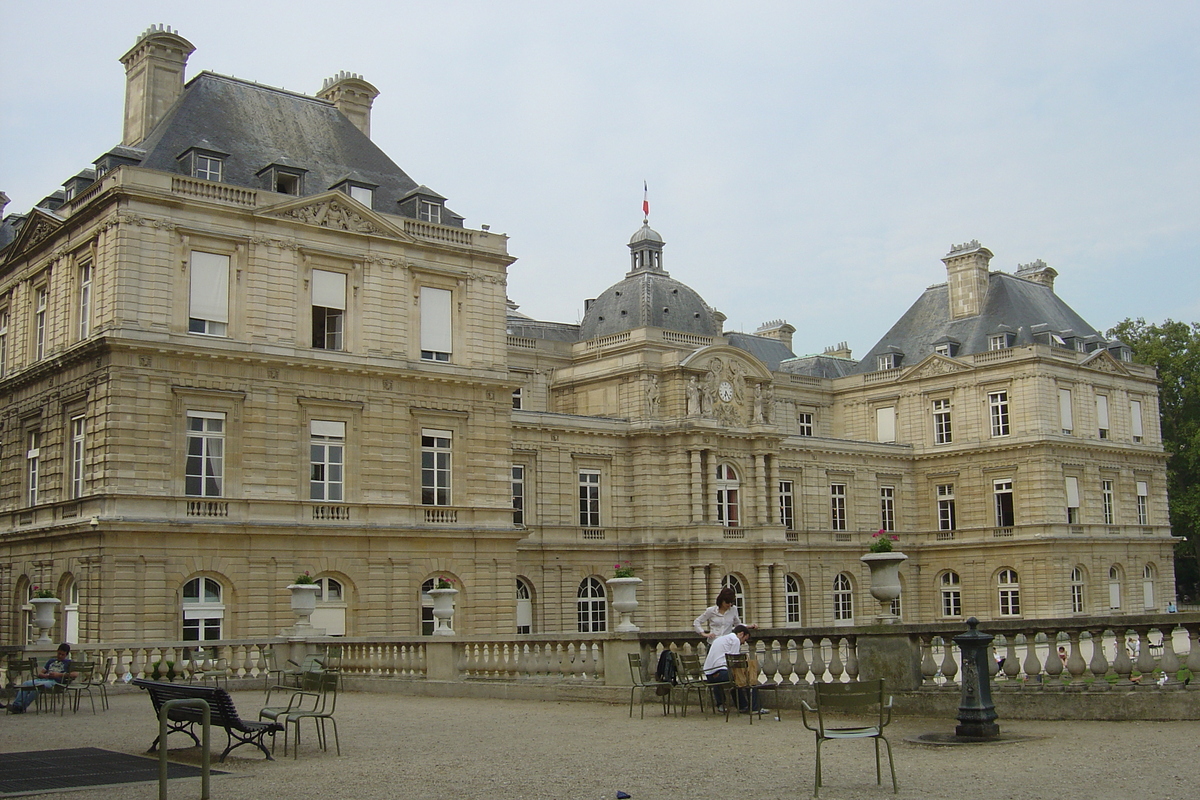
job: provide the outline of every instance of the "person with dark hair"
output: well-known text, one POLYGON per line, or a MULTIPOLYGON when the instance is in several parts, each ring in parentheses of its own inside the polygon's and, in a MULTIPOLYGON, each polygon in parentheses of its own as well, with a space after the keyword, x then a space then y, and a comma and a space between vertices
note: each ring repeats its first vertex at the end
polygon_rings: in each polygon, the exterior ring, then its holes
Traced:
MULTIPOLYGON (((730 679, 730 672, 725 658, 730 654, 740 653, 742 645, 749 641, 751 637, 750 628, 743 624, 736 624, 731 632, 718 637, 710 643, 703 669, 707 681, 711 683, 727 683, 730 679)), ((741 712, 765 713, 767 709, 760 709, 758 705, 757 689, 736 689, 735 694, 741 712)), ((725 703, 724 691, 721 686, 713 686, 714 705, 719 712, 723 712, 725 703)))
POLYGON ((66 683, 78 675, 71 671, 70 647, 69 643, 61 643, 58 648, 55 656, 47 660, 43 668, 34 679, 24 682, 19 689, 9 709, 13 713, 24 713, 29 704, 36 699, 39 686, 47 688, 66 683))
MULTIPOLYGON (((694 620, 693 627, 697 634, 707 638, 710 642, 721 636, 730 633, 736 625, 743 624, 736 607, 736 594, 732 587, 726 586, 720 590, 716 598, 716 604, 708 608, 698 617, 694 620)), ((751 629, 757 628, 757 625, 747 625, 751 629)))

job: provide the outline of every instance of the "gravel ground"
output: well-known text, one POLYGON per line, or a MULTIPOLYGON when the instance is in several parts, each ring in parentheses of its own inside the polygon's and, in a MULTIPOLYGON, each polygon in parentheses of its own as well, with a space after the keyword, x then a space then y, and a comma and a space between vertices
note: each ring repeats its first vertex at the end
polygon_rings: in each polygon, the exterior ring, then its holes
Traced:
MULTIPOLYGON (((812 734, 803 728, 798 713, 786 712, 782 722, 764 718, 751 726, 746 718, 678 717, 664 717, 648 703, 646 719, 628 718, 626 706, 590 703, 418 698, 396 694, 344 693, 337 699, 343 756, 321 752, 308 725, 299 757, 267 761, 246 745, 218 767, 233 774, 213 777, 212 798, 309 798, 404 799, 503 798, 507 800, 611 800, 619 789, 639 800, 746 797, 761 800, 811 797, 815 748, 812 734)), ((1093 793, 1110 798, 1181 800, 1199 795, 1200 773, 1195 722, 1135 722, 999 721, 1004 732, 1039 737, 1033 740, 994 746, 934 747, 905 741, 925 732, 952 732, 955 721, 900 718, 889 728, 902 797, 959 800, 965 797, 1062 800, 1093 793)), ((88 745, 140 755, 158 732, 148 697, 140 692, 113 696, 109 712, 0 717, 0 753, 88 745)), ((823 799, 891 797, 885 765, 884 789, 875 786, 870 742, 827 742, 823 799)), ((136 784, 119 788, 53 793, 60 800, 156 799, 158 784, 136 784)), ((233 698, 245 717, 254 717, 264 698, 260 691, 236 691, 233 698)), ((198 797, 199 779, 171 781, 171 797, 198 797)), ((195 748, 172 750, 172 760, 198 764, 200 751, 195 748)), ((181 733, 171 735, 175 748, 191 741, 181 733)), ((213 740, 224 748, 224 732, 217 730, 213 740)))

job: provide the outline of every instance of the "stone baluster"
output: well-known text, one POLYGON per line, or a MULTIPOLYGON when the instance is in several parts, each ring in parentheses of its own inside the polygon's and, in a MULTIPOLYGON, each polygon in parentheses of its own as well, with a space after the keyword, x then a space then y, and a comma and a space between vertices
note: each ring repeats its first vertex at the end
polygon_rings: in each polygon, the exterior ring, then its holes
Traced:
POLYGON ((1130 658, 1124 642, 1125 637, 1120 630, 1113 630, 1116 641, 1115 653, 1112 665, 1113 671, 1120 677, 1114 686, 1123 687, 1130 687, 1134 685, 1131 680, 1131 676, 1134 665, 1130 658))
POLYGON ((1056 689, 1061 688, 1061 683, 1060 679, 1065 667, 1063 660, 1058 654, 1059 640, 1057 631, 1047 631, 1048 653, 1045 668, 1048 681, 1043 684, 1044 689, 1048 684, 1056 689))
POLYGON ((1022 665, 1025 677, 1025 688, 1040 688, 1042 677, 1042 665, 1037 653, 1036 638, 1038 633, 1032 629, 1025 633, 1026 657, 1022 665))
POLYGON ((1200 690, 1200 670, 1200 625, 1193 624, 1185 627, 1187 631, 1189 640, 1189 653, 1185 663, 1187 669, 1191 672, 1192 678, 1186 687, 1193 690, 1200 690))
POLYGON ((1162 655, 1160 663, 1160 667, 1165 677, 1164 687, 1171 689, 1179 689, 1182 685, 1178 678, 1180 667, 1179 659, 1174 651, 1173 630, 1170 626, 1164 626, 1161 631, 1162 635, 1162 655))
POLYGON ((1087 668, 1087 663, 1083 660, 1079 631, 1070 631, 1068 634, 1071 647, 1066 666, 1071 678, 1070 689, 1080 691, 1086 688, 1082 682, 1082 677, 1087 668))
POLYGON ((824 639, 820 638, 812 640, 812 649, 813 657, 811 663, 811 668, 813 675, 813 683, 825 682, 826 664, 824 658, 824 639))
POLYGON ((1154 671, 1157 665, 1156 660, 1151 652, 1150 641, 1150 628, 1145 626, 1135 629, 1138 655, 1136 661, 1137 670, 1141 673, 1140 680, 1140 685, 1147 688, 1155 686, 1154 679, 1154 671))
POLYGON ((846 637, 847 647, 846 674, 851 682, 857 682, 859 674, 859 662, 857 654, 857 641, 856 637, 846 637))
POLYGON ((1021 665, 1017 653, 1017 633, 1006 637, 1006 648, 1004 664, 1002 669, 1006 677, 1011 684, 1010 688, 1018 688, 1016 679, 1021 671, 1021 665))
MULTIPOLYGON (((989 676, 993 679, 992 683, 995 685, 996 679, 1000 672, 1000 667, 996 657, 996 643, 994 639, 993 642, 989 644, 987 650, 989 676)), ((1007 640, 1007 637, 998 634, 995 639, 1003 639, 1007 640)))
POLYGON ((797 676, 797 685, 807 684, 811 683, 808 679, 809 666, 805 654, 806 639, 802 636, 794 640, 795 646, 794 654, 795 662, 793 668, 794 674, 797 676))
POLYGON ((918 638, 920 642, 921 658, 922 688, 936 687, 935 679, 937 674, 937 668, 932 655, 932 635, 922 635, 918 638))
POLYGON ((842 638, 837 636, 831 638, 831 656, 828 668, 830 674, 833 682, 840 682, 844 672, 844 667, 840 653, 842 638))
POLYGON ((959 671, 958 661, 955 658, 953 638, 942 638, 943 656, 941 667, 941 672, 945 680, 944 687, 949 689, 958 688, 958 684, 955 680, 959 671))
POLYGON ((1088 666, 1095 679, 1089 689, 1096 692, 1109 690, 1111 686, 1105 678, 1109 668, 1109 662, 1104 652, 1104 628, 1090 631, 1092 635, 1092 658, 1088 666))

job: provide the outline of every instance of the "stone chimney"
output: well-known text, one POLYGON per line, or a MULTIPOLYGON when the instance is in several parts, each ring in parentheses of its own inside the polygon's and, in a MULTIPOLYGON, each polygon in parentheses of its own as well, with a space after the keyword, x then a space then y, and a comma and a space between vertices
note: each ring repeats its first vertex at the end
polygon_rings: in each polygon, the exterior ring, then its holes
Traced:
POLYGON ((778 319, 766 322, 760 326, 756 332, 756 335, 777 340, 784 344, 790 352, 792 349, 792 337, 796 329, 784 320, 778 319))
POLYGON ((360 130, 369 138, 370 134, 370 117, 373 101, 379 94, 378 90, 359 75, 343 71, 330 78, 325 79, 323 86, 317 97, 330 102, 360 130))
POLYGON ((842 341, 835 346, 826 347, 823 354, 825 356, 852 360, 852 352, 846 341, 842 341))
POLYGON ((947 268, 948 274, 949 299, 951 318, 955 320, 978 315, 982 311, 988 288, 989 262, 994 255, 976 240, 964 244, 953 245, 947 256, 942 259, 947 268))
POLYGON ((1043 285, 1053 291, 1054 287, 1054 281, 1058 273, 1042 260, 1039 259, 1027 264, 1019 264, 1015 276, 1043 285))
POLYGON ((123 145, 132 146, 140 144, 183 92, 185 63, 195 47, 168 26, 152 26, 142 33, 135 45, 120 59, 126 70, 126 91, 123 145))

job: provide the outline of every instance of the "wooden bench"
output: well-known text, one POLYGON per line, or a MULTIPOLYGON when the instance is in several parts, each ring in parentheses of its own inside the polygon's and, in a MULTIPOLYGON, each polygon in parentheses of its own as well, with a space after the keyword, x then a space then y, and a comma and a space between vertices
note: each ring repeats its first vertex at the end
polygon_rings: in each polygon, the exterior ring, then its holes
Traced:
MULTIPOLYGON (((276 732, 284 730, 283 725, 277 722, 247 721, 241 719, 229 694, 222 688, 139 679, 134 679, 133 684, 148 691, 157 717, 167 701, 184 698, 202 698, 209 704, 211 725, 226 729, 228 745, 218 758, 222 763, 230 751, 244 744, 253 744, 261 750, 268 760, 274 760, 262 739, 269 734, 273 737, 276 732)), ((169 709, 167 713, 169 725, 167 733, 182 731, 190 736, 198 747, 201 743, 193 729, 195 725, 202 724, 202 709, 182 706, 169 709)), ((157 736, 147 752, 155 752, 160 742, 157 736)))

